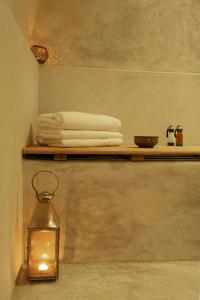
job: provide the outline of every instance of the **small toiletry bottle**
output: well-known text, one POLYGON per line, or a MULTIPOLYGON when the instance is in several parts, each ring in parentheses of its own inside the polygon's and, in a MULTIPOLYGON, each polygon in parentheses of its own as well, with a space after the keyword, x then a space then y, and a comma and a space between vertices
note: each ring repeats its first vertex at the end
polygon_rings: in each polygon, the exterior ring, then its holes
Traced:
POLYGON ((180 125, 178 125, 175 130, 176 144, 176 146, 183 146, 183 130, 180 125))
POLYGON ((166 137, 168 138, 167 145, 170 146, 174 146, 175 144, 175 134, 174 129, 172 125, 171 125, 167 128, 166 137))

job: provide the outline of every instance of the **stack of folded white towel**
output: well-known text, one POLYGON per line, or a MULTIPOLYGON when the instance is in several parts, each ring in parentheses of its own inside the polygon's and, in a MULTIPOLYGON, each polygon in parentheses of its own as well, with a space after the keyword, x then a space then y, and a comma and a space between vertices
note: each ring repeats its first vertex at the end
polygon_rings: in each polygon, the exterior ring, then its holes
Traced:
POLYGON ((121 121, 113 117, 108 116, 91 114, 80 112, 56 112, 58 113, 45 114, 39 115, 36 122, 36 132, 35 139, 38 145, 45 145, 59 147, 78 147, 101 146, 115 146, 123 144, 123 137, 120 132, 121 128, 121 121))

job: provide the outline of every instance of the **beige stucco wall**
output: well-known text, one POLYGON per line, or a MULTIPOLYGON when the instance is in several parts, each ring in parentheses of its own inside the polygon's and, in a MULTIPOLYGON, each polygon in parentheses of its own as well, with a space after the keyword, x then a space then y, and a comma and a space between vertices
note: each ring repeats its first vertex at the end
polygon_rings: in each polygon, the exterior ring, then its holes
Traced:
POLYGON ((18 26, 25 38, 27 43, 29 46, 33 44, 32 41, 32 37, 35 24, 36 17, 40 6, 41 0, 6 0, 7 3, 13 15, 18 26))
POLYGON ((26 144, 29 139, 30 133, 30 124, 38 109, 38 66, 26 44, 24 37, 20 28, 7 1, 0 0, 0 5, 0 70, 0 103, 1 107, 0 112, 0 206, 0 259, 1 263, 0 272, 0 299, 5 300, 9 300, 11 295, 17 273, 22 262, 23 251, 22 246, 22 224, 23 220, 22 215, 23 198, 22 189, 22 171, 21 150, 26 144))
POLYGON ((200 143, 199 116, 200 118, 199 103, 200 91, 199 84, 200 80, 199 47, 200 43, 198 10, 200 2, 183 0, 172 1, 146 0, 138 1, 134 0, 70 1, 62 0, 58 1, 44 0, 40 6, 35 18, 35 24, 32 34, 33 41, 48 47, 50 53, 49 64, 40 68, 40 113, 51 112, 62 110, 74 110, 114 115, 122 119, 125 141, 132 142, 134 135, 160 135, 160 144, 165 144, 165 131, 169 124, 181 124, 184 129, 186 145, 192 144, 196 145, 200 143))
POLYGON ((121 119, 126 142, 133 143, 133 135, 158 135, 160 138, 160 144, 166 144, 165 131, 169 124, 181 124, 184 129, 184 141, 185 145, 200 145, 200 129, 199 125, 200 115, 199 103, 200 95, 200 77, 198 74, 149 72, 103 69, 89 68, 74 68, 65 66, 51 65, 45 65, 40 68, 40 113, 46 113, 64 110, 73 110, 112 115, 121 119))
MULTIPOLYGON (((60 185, 53 201, 61 221, 61 229, 60 258, 69 263, 81 262, 114 261, 161 261, 200 260, 199 246, 200 242, 200 216, 199 203, 200 187, 199 183, 200 175, 200 167, 199 162, 131 162, 126 160, 116 161, 84 161, 76 160, 63 162, 32 160, 25 159, 23 163, 24 179, 24 223, 26 229, 37 201, 31 185, 32 176, 39 170, 51 170, 59 177, 60 185)), ((37 186, 39 191, 44 190, 52 191, 56 184, 45 174, 41 174, 37 186)))
POLYGON ((32 36, 34 43, 44 44, 50 49, 50 58, 49 62, 55 64, 65 64, 69 66, 122 68, 163 71, 200 71, 199 53, 200 43, 200 26, 199 14, 200 4, 198 0, 166 0, 93 0, 67 0, 61 0, 57 1, 47 0, 42 0, 39 6, 39 9, 35 19, 35 24, 32 36))

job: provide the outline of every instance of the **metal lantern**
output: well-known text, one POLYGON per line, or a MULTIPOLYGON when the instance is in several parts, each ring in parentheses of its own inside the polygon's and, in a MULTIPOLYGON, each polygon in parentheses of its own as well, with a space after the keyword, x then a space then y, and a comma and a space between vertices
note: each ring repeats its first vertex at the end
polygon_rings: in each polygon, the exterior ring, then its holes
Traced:
POLYGON ((32 181, 32 186, 36 193, 36 196, 39 201, 34 212, 30 223, 28 227, 27 255, 27 274, 28 280, 54 280, 58 278, 59 262, 59 238, 60 232, 59 219, 57 215, 56 211, 51 201, 53 199, 55 191, 58 189, 59 182, 57 176, 51 172, 47 171, 39 171, 33 176, 32 181), (49 192, 45 191, 39 193, 35 187, 34 181, 36 177, 40 173, 49 173, 56 178, 56 186, 53 192, 49 192))

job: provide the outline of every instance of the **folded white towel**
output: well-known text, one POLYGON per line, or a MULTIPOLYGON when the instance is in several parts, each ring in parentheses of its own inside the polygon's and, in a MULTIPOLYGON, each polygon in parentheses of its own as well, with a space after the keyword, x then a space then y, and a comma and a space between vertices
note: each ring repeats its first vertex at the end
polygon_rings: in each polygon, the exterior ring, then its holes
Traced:
POLYGON ((53 139, 53 143, 61 139, 97 139, 116 138, 122 138, 123 136, 122 134, 118 132, 102 131, 82 130, 38 130, 37 134, 36 135, 36 139, 40 139, 41 142, 43 139, 43 143, 47 142, 48 143, 52 141, 53 139))
POLYGON ((117 146, 122 144, 123 142, 123 140, 119 138, 120 139, 71 139, 59 140, 55 143, 47 143, 49 144, 40 143, 40 140, 37 140, 38 144, 46 145, 54 147, 89 147, 108 146, 117 146))
POLYGON ((44 114, 40 115, 37 120, 37 125, 39 129, 45 128, 50 129, 70 129, 85 130, 116 131, 120 131, 121 125, 121 121, 113 117, 102 115, 98 115, 80 112, 56 112, 58 113, 44 114))

